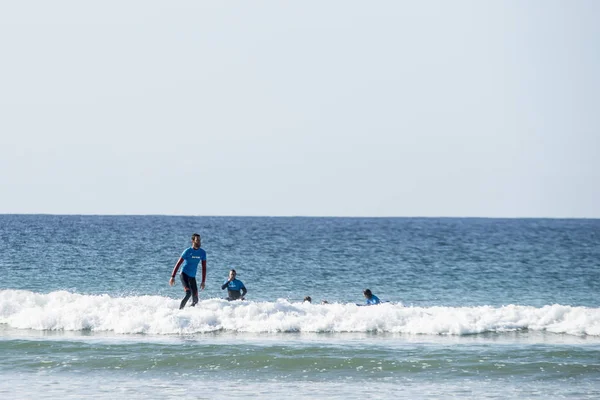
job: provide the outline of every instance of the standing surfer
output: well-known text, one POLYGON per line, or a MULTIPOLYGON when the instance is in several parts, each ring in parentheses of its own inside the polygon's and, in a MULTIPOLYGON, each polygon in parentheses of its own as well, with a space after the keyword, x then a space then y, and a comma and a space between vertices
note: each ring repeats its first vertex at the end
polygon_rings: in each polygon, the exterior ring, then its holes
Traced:
POLYGON ((201 243, 200 234, 194 233, 191 238, 192 246, 184 250, 181 256, 177 262, 174 268, 169 282, 170 286, 174 286, 175 277, 180 266, 183 264, 180 277, 186 294, 180 304, 180 309, 183 309, 190 297, 192 297, 192 307, 196 305, 198 301, 198 289, 196 279, 198 265, 201 260, 202 270, 202 279, 200 289, 204 290, 205 286, 206 272, 206 252, 200 247, 201 243))

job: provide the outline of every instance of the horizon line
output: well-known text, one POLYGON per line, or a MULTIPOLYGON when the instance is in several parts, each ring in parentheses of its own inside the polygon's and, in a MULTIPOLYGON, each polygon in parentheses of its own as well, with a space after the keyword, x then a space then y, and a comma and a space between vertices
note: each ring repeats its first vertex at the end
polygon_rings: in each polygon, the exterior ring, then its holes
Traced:
POLYGON ((419 215, 411 216, 403 215, 373 216, 363 215, 359 216, 339 215, 245 215, 239 214, 227 215, 223 214, 219 215, 215 214, 211 215, 191 214, 165 214, 161 213, 143 214, 125 214, 119 213, 111 214, 89 213, 27 213, 6 213, 0 212, 0 216, 83 216, 114 217, 189 217, 212 218, 336 218, 359 219, 545 219, 568 220, 595 220, 600 219, 600 217, 576 217, 542 216, 447 216, 441 215, 435 216, 419 215))

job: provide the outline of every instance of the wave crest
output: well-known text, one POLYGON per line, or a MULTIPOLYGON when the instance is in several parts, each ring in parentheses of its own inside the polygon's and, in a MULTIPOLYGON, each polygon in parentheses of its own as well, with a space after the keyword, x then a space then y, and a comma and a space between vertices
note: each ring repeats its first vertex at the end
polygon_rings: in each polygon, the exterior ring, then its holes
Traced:
POLYGON ((354 304, 331 304, 319 305, 304 303, 292 303, 283 299, 272 302, 229 302, 219 299, 202 300, 195 308, 178 309, 179 300, 158 296, 112 297, 108 295, 88 295, 59 291, 43 294, 20 290, 0 290, 0 323, 15 329, 112 332, 122 334, 182 335, 222 331, 264 333, 289 332, 368 332, 446 335, 466 335, 490 332, 506 332, 524 330, 542 331, 582 336, 600 336, 600 309, 559 305, 549 305, 539 308, 521 305, 464 307, 406 307, 401 304, 388 303, 369 307, 359 307, 354 304))

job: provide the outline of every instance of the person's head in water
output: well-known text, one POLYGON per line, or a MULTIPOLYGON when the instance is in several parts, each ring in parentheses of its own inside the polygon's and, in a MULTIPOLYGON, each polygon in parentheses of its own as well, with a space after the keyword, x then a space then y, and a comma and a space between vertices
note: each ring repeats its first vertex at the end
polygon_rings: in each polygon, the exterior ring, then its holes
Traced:
POLYGON ((306 296, 303 301, 306 302, 307 302, 311 303, 312 301, 311 297, 310 296, 306 296))
POLYGON ((196 249, 200 248, 201 242, 201 238, 199 234, 195 233, 191 236, 192 247, 195 249, 196 249))
POLYGON ((367 299, 371 299, 373 295, 370 289, 366 289, 363 291, 364 297, 366 297, 367 299))
POLYGON ((237 274, 236 270, 235 269, 231 269, 229 272, 229 280, 231 281, 235 279, 237 274))

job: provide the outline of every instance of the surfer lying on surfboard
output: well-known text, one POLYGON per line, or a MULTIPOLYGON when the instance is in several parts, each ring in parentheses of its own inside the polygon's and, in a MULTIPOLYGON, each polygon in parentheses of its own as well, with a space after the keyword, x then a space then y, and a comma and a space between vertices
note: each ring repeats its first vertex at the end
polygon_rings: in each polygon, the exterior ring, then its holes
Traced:
POLYGON ((364 296, 366 300, 364 305, 373 305, 380 304, 381 302, 379 298, 372 293, 370 289, 365 289, 363 292, 364 296))

